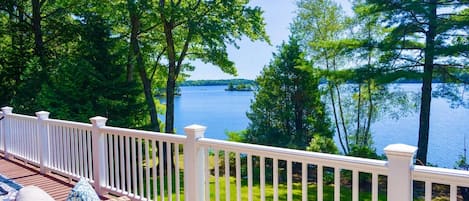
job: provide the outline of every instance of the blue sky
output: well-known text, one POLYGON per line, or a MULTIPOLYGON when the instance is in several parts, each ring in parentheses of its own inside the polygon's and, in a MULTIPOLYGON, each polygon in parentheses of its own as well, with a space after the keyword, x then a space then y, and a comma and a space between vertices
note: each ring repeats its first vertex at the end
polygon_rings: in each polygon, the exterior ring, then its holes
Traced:
MULTIPOLYGON (((220 79, 230 79, 235 78, 254 79, 259 75, 263 67, 268 64, 272 57, 272 53, 276 51, 277 47, 284 41, 288 40, 288 36, 290 35, 289 26, 295 16, 296 4, 296 0, 251 0, 249 5, 258 6, 264 11, 264 17, 266 24, 266 31, 270 38, 271 46, 265 42, 253 42, 246 38, 238 42, 240 48, 228 47, 228 54, 230 59, 235 62, 235 65, 238 71, 238 76, 236 77, 223 73, 219 68, 210 64, 205 64, 201 62, 190 62, 196 67, 195 71, 188 73, 192 76, 188 80, 199 80, 203 79, 207 80, 220 79)), ((351 12, 350 7, 350 3, 346 0, 336 0, 347 12, 351 12)))

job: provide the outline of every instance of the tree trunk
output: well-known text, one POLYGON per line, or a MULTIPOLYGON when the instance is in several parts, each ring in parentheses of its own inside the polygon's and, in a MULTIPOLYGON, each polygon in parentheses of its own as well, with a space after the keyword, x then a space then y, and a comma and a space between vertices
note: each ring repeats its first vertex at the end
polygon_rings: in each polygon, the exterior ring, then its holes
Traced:
MULTIPOLYGON (((371 132, 370 130, 373 112, 373 108, 372 89, 371 91, 372 84, 372 80, 370 79, 367 80, 368 100, 368 115, 367 119, 366 126, 364 124, 364 130, 363 128, 364 136, 364 142, 366 146, 370 146, 372 144, 369 144, 369 140, 371 137, 371 132)), ((368 69, 372 68, 372 61, 371 63, 372 57, 372 50, 373 52, 372 46, 370 46, 368 52, 368 57, 367 61, 368 69)), ((368 39, 372 41, 371 28, 368 28, 368 39)))
MULTIPOLYGON (((335 90, 337 94, 337 104, 339 108, 339 114, 341 121, 342 126, 344 134, 346 146, 347 148, 347 153, 350 152, 350 147, 349 136, 347 128, 345 123, 345 119, 343 109, 343 103, 342 105, 340 90, 338 84, 334 82, 333 85, 335 90)), ((332 67, 334 71, 337 71, 336 62, 336 58, 334 57, 332 61, 332 67)))
POLYGON ((358 94, 357 111, 357 126, 355 136, 355 142, 356 144, 360 144, 359 141, 361 117, 361 104, 362 94, 361 87, 362 85, 361 80, 358 85, 358 94))
POLYGON ((174 133, 174 102, 176 82, 177 77, 176 76, 176 59, 174 47, 174 43, 172 35, 171 26, 169 23, 165 23, 165 29, 166 39, 168 47, 168 59, 169 65, 167 82, 166 91, 166 100, 165 133, 174 133))
POLYGON ((127 80, 129 82, 133 81, 133 77, 134 77, 133 73, 134 69, 133 58, 133 50, 129 50, 128 56, 127 59, 127 64, 126 68, 127 76, 126 74, 127 80))
POLYGON ((417 160, 423 164, 427 164, 428 141, 429 139, 430 113, 431 103, 432 83, 434 55, 436 28, 436 20, 437 16, 436 9, 437 0, 431 0, 429 4, 430 11, 429 16, 429 28, 426 34, 425 61, 424 67, 421 100, 419 132, 417 160))
MULTIPOLYGON (((174 133, 174 101, 176 86, 176 81, 183 65, 183 61, 188 52, 189 46, 192 40, 193 32, 192 26, 195 25, 189 22, 187 28, 188 30, 186 38, 182 39, 184 42, 180 53, 176 53, 175 44, 173 33, 176 25, 175 24, 174 19, 165 15, 165 0, 159 0, 160 12, 160 17, 163 24, 163 29, 165 37, 166 42, 168 66, 168 73, 166 91, 166 102, 167 106, 166 110, 165 133, 174 133), (176 55, 179 54, 179 57, 176 55)), ((192 9, 196 9, 200 4, 198 4, 192 9)), ((175 5, 171 4, 170 6, 179 6, 179 4, 175 5)))
MULTIPOLYGON (((285 82, 285 80, 282 80, 283 84, 283 87, 281 88, 285 89, 281 92, 283 92, 284 100, 282 111, 282 113, 284 112, 292 109, 290 104, 288 103, 291 102, 291 98, 289 98, 289 90, 287 85, 285 82)), ((294 144, 293 141, 295 137, 295 136, 292 132, 293 129, 290 123, 289 115, 283 115, 283 119, 284 129, 285 129, 284 133, 292 133, 292 135, 290 136, 288 144, 294 144)), ((281 77, 283 78, 281 79, 289 79, 287 78, 281 77)))
POLYGON ((138 68, 139 70, 139 74, 142 80, 144 91, 145 97, 150 114, 151 124, 152 130, 156 132, 160 132, 158 116, 156 108, 156 105, 154 101, 154 96, 152 91, 151 82, 148 78, 146 72, 144 68, 138 68))
POLYGON ((41 28, 41 19, 42 21, 41 12, 41 4, 40 0, 32 0, 32 9, 33 13, 32 17, 32 21, 35 45, 34 50, 35 54, 39 59, 40 64, 43 70, 46 68, 46 62, 45 55, 43 38, 43 34, 41 28))
POLYGON ((298 86, 299 81, 295 80, 294 83, 295 83, 293 99, 294 103, 295 111, 294 110, 295 116, 295 130, 297 139, 295 141, 296 143, 300 143, 302 144, 297 144, 295 145, 300 145, 302 147, 307 147, 309 142, 307 142, 306 137, 306 131, 303 120, 304 112, 304 108, 305 108, 303 99, 304 95, 302 89, 298 86))
POLYGON ((165 0, 159 0, 160 12, 160 17, 163 24, 163 29, 165 37, 167 49, 168 69, 168 73, 166 91, 166 104, 165 127, 165 131, 163 132, 170 133, 174 133, 174 94, 176 82, 177 75, 176 68, 176 57, 175 46, 173 36, 173 32, 174 24, 172 20, 167 18, 165 14, 165 0))
MULTIPOLYGON (((339 118, 337 112, 335 100, 334 95, 334 91, 333 86, 336 84, 329 81, 328 82, 328 89, 331 100, 332 107, 333 111, 334 118, 334 122, 338 136, 341 147, 345 155, 347 155, 349 152, 349 146, 347 138, 347 136, 344 136, 344 139, 342 137, 342 133, 340 129, 339 122, 339 118), (345 146, 343 141, 345 139, 346 141, 345 146)), ((328 71, 330 70, 328 57, 326 52, 325 54, 326 68, 328 71)))
MULTIPOLYGON (((131 35, 130 40, 132 51, 132 58, 135 58, 140 77, 142 81, 145 97, 150 114, 151 124, 152 130, 158 132, 160 131, 157 111, 151 84, 151 80, 149 80, 145 67, 145 64, 139 47, 138 34, 140 30, 140 21, 137 12, 135 2, 132 0, 128 0, 128 5, 129 13, 131 21, 131 35)), ((134 59, 130 59, 131 62, 134 59)))
MULTIPOLYGON (((11 3, 8 8, 9 18, 9 28, 11 39, 11 47, 13 51, 18 53, 14 54, 15 66, 9 70, 12 71, 10 75, 15 82, 14 83, 18 86, 21 82, 21 76, 25 68, 27 60, 22 57, 27 56, 24 37, 26 32, 25 28, 27 25, 24 19, 25 15, 24 10, 20 2, 17 4, 11 3), (15 11, 15 5, 16 6, 17 14, 15 11)), ((7 100, 11 100, 10 96, 7 100)))
POLYGON ((348 144, 347 147, 345 146, 342 138, 342 134, 340 129, 338 116, 336 106, 333 90, 333 84, 329 83, 328 86, 329 95, 331 96, 331 102, 333 111, 334 119, 334 125, 335 125, 339 140, 340 144, 345 155, 347 155, 349 151, 348 148, 348 144))
POLYGON ((168 133, 174 133, 174 101, 175 93, 176 81, 174 69, 173 67, 170 67, 167 81, 166 96, 166 113, 165 128, 165 132, 168 133))
MULTIPOLYGON (((165 0, 160 0, 160 17, 163 24, 163 30, 165 35, 167 52, 168 66, 168 74, 166 86, 166 104, 165 127, 164 133, 174 133, 174 97, 176 81, 177 77, 176 67, 176 54, 174 41, 173 36, 173 31, 174 25, 173 21, 166 18, 164 8, 165 4, 165 0)), ((168 158, 164 157, 163 166, 167 167, 169 161, 171 164, 171 168, 174 169, 174 163, 172 155, 172 149, 168 149, 166 142, 163 147, 163 155, 167 156, 166 155, 169 150, 171 155, 168 162, 168 158)))
POLYGON ((371 85, 371 80, 368 80, 368 100, 369 104, 368 113, 368 120, 366 126, 365 130, 364 128, 365 135, 365 139, 364 139, 367 146, 371 145, 368 142, 371 136, 371 132, 370 130, 372 118, 373 112, 373 103, 371 85))

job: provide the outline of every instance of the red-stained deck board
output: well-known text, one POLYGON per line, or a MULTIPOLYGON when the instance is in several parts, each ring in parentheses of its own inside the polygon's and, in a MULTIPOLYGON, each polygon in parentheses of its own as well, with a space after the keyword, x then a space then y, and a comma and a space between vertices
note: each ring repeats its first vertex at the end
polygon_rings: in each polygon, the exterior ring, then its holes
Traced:
POLYGON ((7 160, 0 154, 0 174, 1 174, 11 179, 24 186, 34 185, 44 190, 56 200, 65 200, 68 194, 72 188, 75 182, 69 183, 68 179, 58 176, 54 174, 44 175, 40 174, 38 168, 30 165, 24 164, 19 161, 15 160, 11 161, 7 160))

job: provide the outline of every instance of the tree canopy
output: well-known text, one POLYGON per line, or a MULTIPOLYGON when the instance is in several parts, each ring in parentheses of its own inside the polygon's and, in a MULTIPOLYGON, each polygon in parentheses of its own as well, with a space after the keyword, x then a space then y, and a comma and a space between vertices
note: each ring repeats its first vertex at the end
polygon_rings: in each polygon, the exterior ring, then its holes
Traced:
MULTIPOLYGON (((382 71, 392 74, 403 75, 418 74, 422 81, 421 101, 419 127, 419 136, 417 158, 423 164, 427 164, 427 157, 430 122, 430 111, 432 92, 432 84, 434 76, 441 76, 449 82, 465 82, 460 76, 466 74, 469 61, 464 55, 469 51, 469 44, 467 40, 469 33, 468 3, 464 1, 439 1, 435 0, 425 1, 397 1, 367 0, 361 5, 361 9, 366 15, 378 14, 380 20, 390 31, 379 45, 380 49, 386 52, 381 57, 382 71)), ((402 76, 394 76, 397 78, 402 76)))
POLYGON ((213 64, 219 67, 224 72, 229 74, 236 75, 236 69, 233 62, 228 58, 227 47, 230 44, 236 46, 236 41, 245 36, 253 40, 268 40, 264 27, 265 26, 260 8, 249 6, 245 0, 218 1, 201 1, 197 0, 185 1, 172 1, 160 0, 158 6, 158 15, 164 35, 165 43, 165 53, 167 62, 166 101, 166 110, 165 131, 170 133, 174 132, 174 99, 176 84, 179 75, 184 69, 184 62, 186 58, 191 59, 198 59, 204 62, 213 64))
POLYGON ((321 100, 321 93, 319 89, 319 79, 318 72, 310 68, 310 63, 306 60, 298 42, 295 38, 291 37, 288 43, 282 44, 269 65, 264 68, 261 74, 256 80, 259 85, 258 89, 255 93, 255 99, 251 106, 251 110, 246 114, 251 121, 244 136, 244 141, 254 143, 282 147, 286 147, 298 149, 306 149, 315 135, 317 140, 322 139, 332 140, 333 133, 331 132, 329 119, 325 111, 325 107, 321 100))
MULTIPOLYGON (((109 117, 111 125, 142 128, 155 131, 174 132, 174 98, 178 85, 194 67, 190 61, 200 61, 218 66, 225 73, 236 75, 235 63, 228 58, 227 46, 235 46, 242 39, 269 42, 261 8, 253 6, 246 0, 169 0, 147 1, 127 0, 105 1, 71 0, 0 0, 0 105, 11 105, 20 113, 31 113, 41 110, 50 110, 55 117, 86 122, 90 116, 99 115, 109 117), (160 104, 154 92, 166 91, 166 105, 160 104), (164 122, 158 118, 165 113, 164 122)), ((418 159, 425 164, 429 137, 431 94, 448 98, 456 105, 466 105, 457 83, 469 83, 469 5, 468 1, 448 0, 411 1, 361 0, 354 1, 354 16, 346 16, 342 8, 332 0, 297 0, 297 16, 291 26, 292 37, 280 47, 257 80, 259 87, 248 115, 251 123, 243 136, 250 142, 301 149, 321 151, 332 150, 330 140, 333 134, 327 117, 331 116, 334 130, 338 134, 339 144, 344 154, 373 151, 371 125, 382 114, 400 114, 412 107, 420 106, 418 159), (408 79, 422 82, 422 90, 418 102, 403 93, 388 90, 387 83, 408 79), (448 84, 435 90, 431 88, 435 78, 448 84)))
POLYGON ((46 0, 16 1, 2 0, 0 4, 0 46, 4 50, 0 54, 1 96, 0 100, 2 105, 12 105, 18 112, 31 113, 40 110, 53 110, 62 118, 87 121, 84 117, 93 113, 109 117, 113 109, 123 110, 131 108, 139 117, 122 125, 134 124, 138 127, 160 131, 160 121, 157 116, 165 111, 154 95, 155 88, 167 90, 165 132, 171 133, 174 129, 174 91, 178 82, 185 77, 185 72, 194 69, 188 60, 199 60, 219 66, 224 72, 235 75, 236 71, 234 63, 228 58, 227 46, 232 45, 237 47, 236 42, 244 37, 254 40, 268 41, 261 8, 249 6, 248 1, 242 0, 219 1, 181 0, 140 1, 130 0, 126 1, 98 2, 83 0, 46 0), (80 115, 71 114, 80 110, 80 115), (141 92, 135 93, 139 87, 141 92), (103 107, 104 102, 109 105, 103 107))

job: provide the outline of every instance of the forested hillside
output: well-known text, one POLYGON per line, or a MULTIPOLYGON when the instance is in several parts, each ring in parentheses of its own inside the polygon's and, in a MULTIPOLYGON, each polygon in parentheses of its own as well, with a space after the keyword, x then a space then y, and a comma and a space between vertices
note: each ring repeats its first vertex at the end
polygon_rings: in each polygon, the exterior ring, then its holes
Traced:
POLYGON ((235 85, 244 84, 254 85, 256 81, 252 80, 242 79, 223 79, 221 80, 188 80, 184 81, 179 85, 182 86, 210 86, 227 85, 231 84, 235 85))

